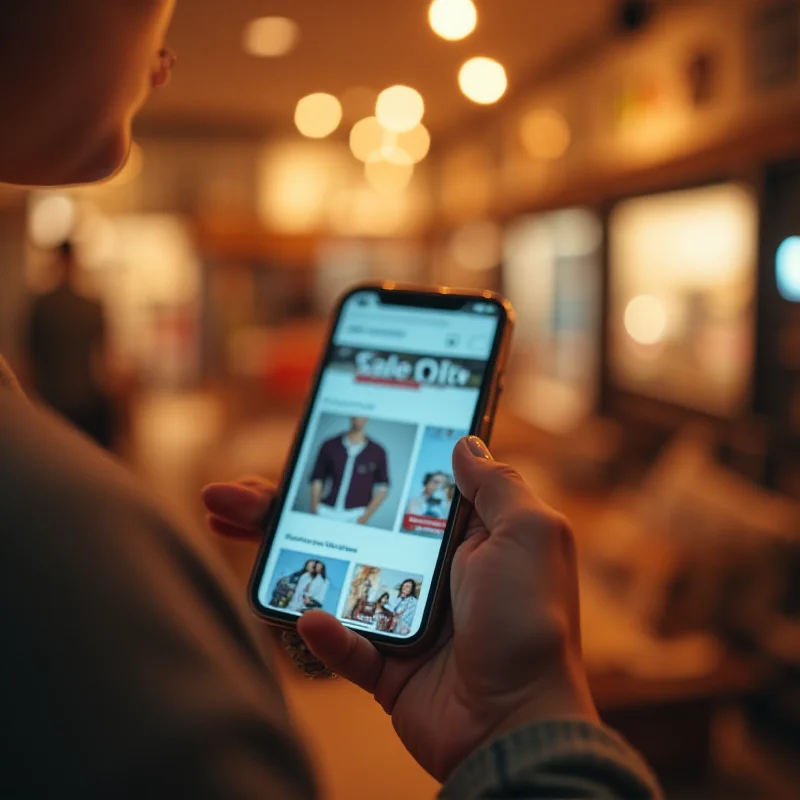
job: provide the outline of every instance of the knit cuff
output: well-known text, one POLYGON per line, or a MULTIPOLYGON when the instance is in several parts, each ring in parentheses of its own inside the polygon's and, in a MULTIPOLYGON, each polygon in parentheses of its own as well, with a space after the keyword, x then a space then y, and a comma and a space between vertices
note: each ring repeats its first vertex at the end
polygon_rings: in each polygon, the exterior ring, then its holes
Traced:
POLYGON ((662 796, 657 781, 641 756, 619 735, 607 728, 582 720, 546 720, 514 731, 482 747, 457 768, 443 788, 440 798, 521 797, 546 796, 535 790, 554 781, 598 786, 604 797, 645 798, 658 798, 662 796))

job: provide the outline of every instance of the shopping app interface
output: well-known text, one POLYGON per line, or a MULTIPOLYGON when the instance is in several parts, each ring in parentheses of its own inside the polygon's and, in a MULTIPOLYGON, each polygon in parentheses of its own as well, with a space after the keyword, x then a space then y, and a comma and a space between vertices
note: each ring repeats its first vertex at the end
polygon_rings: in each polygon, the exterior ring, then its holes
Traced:
POLYGON ((405 639, 419 631, 453 498, 452 450, 460 437, 470 431, 498 329, 498 307, 477 301, 455 311, 382 304, 379 295, 367 292, 350 297, 340 316, 295 470, 257 596, 264 607, 299 615, 310 609, 324 609, 349 626, 405 639))

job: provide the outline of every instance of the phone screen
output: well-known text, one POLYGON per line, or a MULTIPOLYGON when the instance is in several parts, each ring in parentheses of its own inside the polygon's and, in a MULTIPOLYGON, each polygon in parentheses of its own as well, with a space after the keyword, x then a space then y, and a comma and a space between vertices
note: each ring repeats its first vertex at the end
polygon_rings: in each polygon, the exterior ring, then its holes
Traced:
POLYGON ((274 615, 299 615, 310 609, 324 609, 352 628, 404 640, 419 634, 427 613, 432 586, 454 517, 455 486, 452 471, 452 451, 460 438, 476 428, 486 382, 491 382, 491 365, 505 316, 501 303, 466 297, 451 299, 448 308, 404 305, 378 291, 363 291, 346 298, 335 326, 288 487, 273 527, 272 542, 254 587, 256 604, 274 615))

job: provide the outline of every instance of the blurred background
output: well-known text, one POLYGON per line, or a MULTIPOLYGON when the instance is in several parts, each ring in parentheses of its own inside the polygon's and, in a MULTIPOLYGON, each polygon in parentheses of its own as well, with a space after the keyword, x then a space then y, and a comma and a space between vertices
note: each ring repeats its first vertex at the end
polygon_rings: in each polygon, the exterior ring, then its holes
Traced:
MULTIPOLYGON (((250 474, 279 478, 336 295, 355 282, 372 278, 494 289, 510 296, 519 318, 506 396, 495 430, 496 455, 515 464, 543 497, 573 518, 580 548, 585 652, 601 713, 649 757, 673 797, 796 797, 800 720, 800 4, 794 0, 348 0, 187 0, 180 4, 169 40, 180 58, 173 83, 142 113, 129 163, 103 186, 43 192, 0 189, 0 346, 32 391, 111 449, 202 526, 198 494, 204 482, 250 474)), ((331 798, 433 796, 436 786, 406 755, 377 704, 342 682, 308 683, 278 656, 290 701, 331 798)), ((218 543, 244 582, 254 553, 254 544, 218 543)))

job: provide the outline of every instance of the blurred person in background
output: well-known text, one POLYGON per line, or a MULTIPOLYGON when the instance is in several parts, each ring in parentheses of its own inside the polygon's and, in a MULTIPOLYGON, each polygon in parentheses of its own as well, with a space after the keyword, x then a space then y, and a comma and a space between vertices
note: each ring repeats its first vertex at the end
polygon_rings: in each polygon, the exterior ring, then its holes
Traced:
MULTIPOLYGON (((317 796, 311 767, 292 725, 265 645, 246 610, 243 597, 205 537, 172 518, 145 488, 83 437, 23 398, 6 366, 0 369, 0 607, 14 611, 3 615, 0 688, 3 728, 0 782, 7 797, 243 797, 297 798, 317 796)), ((588 688, 581 656, 574 547, 567 523, 535 497, 510 468, 495 463, 478 439, 458 446, 454 462, 457 483, 476 510, 469 540, 460 548, 452 570, 453 620, 432 650, 412 660, 384 658, 372 645, 323 612, 309 612, 298 625, 310 649, 333 669, 371 693, 392 716, 398 734, 419 763, 445 784, 444 797, 656 797, 659 791, 647 767, 623 740, 600 725, 588 688), (511 588, 517 606, 511 619, 503 590, 511 588)), ((121 167, 129 150, 132 119, 152 88, 166 83, 173 60, 163 47, 174 4, 171 0, 4 0, 0 10, 0 181, 26 185, 68 184, 104 179, 121 167)), ((254 532, 268 510, 274 493, 243 484, 210 488, 205 495, 216 532, 254 532)))
POLYGON ((52 290, 35 298, 31 308, 26 339, 28 360, 34 390, 44 402, 93 439, 103 448, 111 449, 114 435, 113 408, 107 385, 107 335, 104 312, 101 303, 83 296, 77 289, 76 282, 80 271, 72 244, 65 241, 54 253, 57 282, 52 290))

